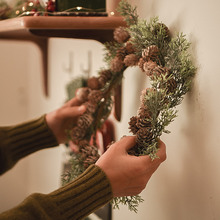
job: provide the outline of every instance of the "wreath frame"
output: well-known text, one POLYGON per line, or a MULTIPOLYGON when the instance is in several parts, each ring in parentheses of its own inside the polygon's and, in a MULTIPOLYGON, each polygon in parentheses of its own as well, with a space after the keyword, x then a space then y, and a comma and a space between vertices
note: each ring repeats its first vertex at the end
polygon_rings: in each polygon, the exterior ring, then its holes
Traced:
MULTIPOLYGON (((99 71, 99 76, 88 78, 83 86, 77 90, 76 95, 87 107, 86 112, 79 118, 75 127, 68 131, 69 139, 79 146, 79 152, 76 154, 72 154, 70 159, 71 169, 63 175, 63 185, 78 177, 88 166, 95 163, 99 157, 98 147, 96 143, 96 133, 102 126, 112 111, 114 90, 122 81, 124 71, 129 67, 138 66, 150 78, 151 87, 144 90, 140 97, 141 103, 136 116, 131 117, 129 124, 129 128, 131 133, 136 136, 136 144, 129 153, 137 156, 144 155, 149 155, 154 161, 158 148, 158 140, 163 133, 171 133, 166 128, 177 116, 176 106, 180 105, 185 94, 190 90, 196 69, 189 53, 190 44, 183 33, 178 33, 172 36, 167 26, 159 21, 158 17, 154 17, 147 21, 139 18, 136 7, 132 7, 126 0, 122 0, 119 4, 118 10, 127 23, 127 27, 119 27, 114 30, 114 41, 105 44, 105 53, 104 60, 108 66, 99 71), (90 143, 93 138, 93 144, 90 143)), ((139 195, 133 196, 114 198, 112 202, 114 208, 119 208, 120 204, 128 205, 129 210, 137 212, 137 207, 143 200, 139 195)))

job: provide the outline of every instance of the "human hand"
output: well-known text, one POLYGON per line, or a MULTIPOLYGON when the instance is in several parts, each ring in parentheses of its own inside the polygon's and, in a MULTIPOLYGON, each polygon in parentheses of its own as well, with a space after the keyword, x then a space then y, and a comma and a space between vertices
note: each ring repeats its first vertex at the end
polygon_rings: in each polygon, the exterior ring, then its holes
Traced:
POLYGON ((63 143, 67 141, 67 132, 66 134, 67 129, 70 129, 76 124, 77 118, 85 112, 86 108, 83 104, 82 106, 81 103, 77 98, 74 98, 67 102, 61 107, 54 111, 47 114, 46 116, 46 120, 49 127, 52 131, 56 137, 56 138, 59 143, 63 143))
POLYGON ((106 174, 110 181, 114 197, 129 196, 136 195, 142 192, 149 180, 152 175, 157 169, 162 162, 166 160, 166 148, 165 144, 161 141, 159 141, 159 149, 157 153, 158 158, 153 160, 148 156, 139 156, 139 157, 127 154, 127 151, 135 145, 135 136, 128 136, 124 137, 119 141, 110 146, 110 147, 99 159, 95 164, 100 167, 106 174))

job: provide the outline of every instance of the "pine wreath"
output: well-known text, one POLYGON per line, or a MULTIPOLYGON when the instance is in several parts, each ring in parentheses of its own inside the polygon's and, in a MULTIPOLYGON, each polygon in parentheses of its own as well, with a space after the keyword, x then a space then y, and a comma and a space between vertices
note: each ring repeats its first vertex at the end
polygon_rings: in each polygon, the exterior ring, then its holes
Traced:
MULTIPOLYGON (((70 162, 73 168, 63 176, 63 182, 66 183, 77 177, 80 174, 90 165, 95 163, 100 156, 94 140, 91 146, 90 139, 95 137, 96 132, 102 125, 108 117, 112 109, 113 103, 112 95, 116 86, 121 83, 125 69, 134 66, 139 66, 142 71, 149 77, 151 83, 151 87, 144 90, 140 96, 141 104, 136 116, 131 117, 129 124, 129 128, 131 133, 136 136, 136 145, 129 153, 137 156, 142 155, 149 155, 153 161, 156 157, 156 153, 158 149, 158 140, 162 133, 170 133, 166 128, 177 116, 177 110, 174 108, 181 103, 185 94, 190 90, 191 84, 196 71, 188 51, 190 44, 186 39, 184 34, 180 33, 172 36, 167 26, 159 21, 158 17, 151 18, 149 22, 138 17, 136 7, 133 8, 126 0, 121 0, 118 10, 124 18, 128 27, 118 27, 114 32, 114 41, 105 44, 105 61, 108 67, 100 70, 98 77, 92 77, 87 80, 87 85, 77 90, 76 96, 83 101, 87 108, 86 112, 78 119, 77 124, 69 133, 70 140, 79 146, 79 153, 72 155, 70 162)), ((141 197, 137 196, 122 197, 114 198, 112 202, 113 207, 119 208, 119 204, 123 204, 128 205, 128 208, 136 212, 138 204, 143 201, 141 197)))

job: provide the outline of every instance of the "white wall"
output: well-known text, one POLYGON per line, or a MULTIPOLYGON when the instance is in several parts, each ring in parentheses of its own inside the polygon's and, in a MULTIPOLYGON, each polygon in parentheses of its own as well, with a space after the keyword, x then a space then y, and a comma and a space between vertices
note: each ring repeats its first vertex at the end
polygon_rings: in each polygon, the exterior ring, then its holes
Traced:
MULTIPOLYGON (((1 39, 0 44, 0 101, 1 105, 0 112, 0 122, 1 126, 4 126, 20 122, 27 119, 27 113, 28 109, 27 100, 27 67, 28 47, 24 48, 24 44, 16 42, 8 41, 2 41, 1 39), (22 54, 23 56, 21 58, 21 51, 23 51, 22 54)), ((7 209, 21 201, 22 201, 23 197, 27 195, 27 191, 25 186, 27 182, 27 160, 20 162, 14 169, 8 172, 0 178, 0 212, 7 209)))
MULTIPOLYGON (((196 0, 192 1, 188 0, 183 1, 177 0, 133 0, 129 2, 137 5, 140 16, 147 19, 153 16, 157 16, 173 31, 181 31, 187 35, 192 42, 193 51, 198 67, 198 71, 191 94, 186 96, 182 105, 178 107, 179 111, 178 117, 169 127, 171 134, 161 137, 167 146, 167 160, 153 176, 142 195, 145 201, 139 208, 138 214, 131 213, 125 208, 121 207, 120 211, 114 210, 113 215, 113 220, 130 219, 145 220, 198 220, 220 219, 220 212, 219 208, 220 200, 220 174, 218 170, 220 164, 218 156, 220 152, 218 139, 220 119, 219 112, 220 105, 218 96, 220 92, 219 85, 220 80, 219 67, 220 32, 219 28, 220 16, 219 12, 220 4, 219 0, 203 1, 196 0)), ((20 105, 21 112, 26 112, 11 122, 8 116, 6 123, 12 123, 18 120, 34 117, 59 106, 65 101, 65 84, 74 76, 82 73, 81 65, 87 67, 87 51, 92 50, 92 74, 102 66, 102 45, 93 41, 82 41, 67 39, 51 39, 49 47, 49 98, 43 96, 39 49, 32 45, 28 44, 28 51, 24 52, 24 44, 20 47, 13 44, 7 44, 1 41, 0 62, 6 54, 8 62, 15 63, 14 70, 7 69, 9 65, 1 63, 6 71, 15 74, 20 69, 15 66, 23 67, 20 72, 25 72, 23 77, 28 79, 27 91, 24 96, 28 104, 20 105), (71 50, 74 55, 73 72, 70 74, 64 71, 63 66, 68 67, 68 55, 71 50), (19 58, 11 56, 15 50, 29 54, 28 64, 20 55, 19 58)), ((13 174, 14 179, 20 178, 22 189, 15 185, 10 188, 21 189, 22 195, 9 194, 11 203, 8 208, 23 197, 32 192, 48 192, 59 186, 63 148, 49 150, 41 151, 29 157, 15 167, 13 172, 21 166, 23 170, 17 175, 13 174), (28 162, 28 170, 24 167, 28 162)), ((136 67, 126 71, 123 83, 123 111, 121 123, 117 123, 117 138, 128 133, 128 122, 130 117, 136 114, 139 103, 139 92, 148 85, 148 80, 136 67)), ((7 101, 5 94, 9 92, 9 88, 1 87, 1 103, 7 101)), ((5 181, 0 178, 0 204, 4 201, 1 196, 3 192, 2 183, 5 181)), ((26 91, 23 81, 21 83, 22 91, 26 91)), ((12 93, 11 97, 19 93, 10 89, 12 93)), ((10 81, 16 76, 11 75, 10 81)))
POLYGON ((192 92, 186 96, 182 105, 178 107, 179 111, 178 118, 171 124, 170 128, 171 134, 162 136, 162 140, 167 144, 167 160, 154 175, 142 195, 145 201, 139 208, 138 214, 129 213, 126 208, 122 208, 118 211, 114 211, 114 219, 167 220, 195 220, 220 219, 220 212, 219 208, 220 200, 220 173, 218 169, 220 166, 219 157, 219 127, 220 121, 219 84, 220 80, 219 59, 220 43, 219 45, 220 33, 219 27, 220 17, 219 11, 220 5, 219 0, 205 1, 196 0, 192 1, 187 0, 183 1, 177 0, 133 0, 132 2, 137 5, 140 16, 147 19, 152 16, 156 16, 172 30, 180 31, 186 34, 192 43, 193 53, 197 61, 198 71, 194 84, 192 92))

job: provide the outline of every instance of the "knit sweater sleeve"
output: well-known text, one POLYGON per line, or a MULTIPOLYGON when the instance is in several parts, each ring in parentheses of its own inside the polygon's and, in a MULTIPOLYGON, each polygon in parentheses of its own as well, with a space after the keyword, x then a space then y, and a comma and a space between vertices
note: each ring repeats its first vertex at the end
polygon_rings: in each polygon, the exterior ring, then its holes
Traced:
POLYGON ((8 170, 13 167, 18 160, 28 155, 41 149, 57 146, 58 144, 55 137, 52 132, 47 125, 45 118, 45 114, 39 118, 14 126, 0 127, 0 175, 8 170))
POLYGON ((95 165, 91 165, 85 172, 72 182, 49 194, 33 194, 29 196, 25 201, 18 206, 10 210, 0 214, 0 220, 12 219, 21 220, 79 220, 84 218, 97 209, 109 202, 113 197, 109 180, 103 171, 99 167, 95 165))

